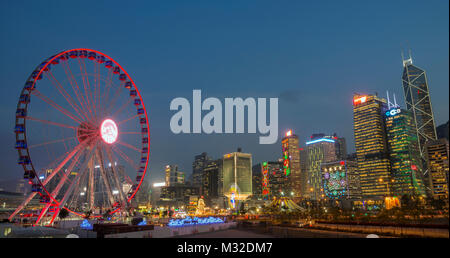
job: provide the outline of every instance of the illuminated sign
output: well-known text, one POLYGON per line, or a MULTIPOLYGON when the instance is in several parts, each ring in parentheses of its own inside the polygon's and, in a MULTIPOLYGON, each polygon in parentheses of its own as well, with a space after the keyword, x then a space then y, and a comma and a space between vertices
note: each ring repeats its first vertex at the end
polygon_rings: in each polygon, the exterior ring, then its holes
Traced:
POLYGON ((354 104, 355 105, 365 103, 367 100, 367 96, 362 96, 364 97, 356 98, 353 100, 354 104))
POLYGON ((321 142, 328 142, 335 143, 335 141, 331 139, 326 138, 322 138, 320 139, 319 139, 307 142, 305 143, 308 145, 321 142))
POLYGON ((392 108, 394 109, 389 110, 385 113, 386 117, 390 117, 395 116, 400 113, 401 113, 401 109, 397 108, 392 108))
POLYGON ((110 119, 107 119, 102 122, 100 129, 101 136, 105 143, 106 142, 107 144, 111 144, 113 143, 117 140, 118 134, 118 130, 117 126, 114 121, 110 119))

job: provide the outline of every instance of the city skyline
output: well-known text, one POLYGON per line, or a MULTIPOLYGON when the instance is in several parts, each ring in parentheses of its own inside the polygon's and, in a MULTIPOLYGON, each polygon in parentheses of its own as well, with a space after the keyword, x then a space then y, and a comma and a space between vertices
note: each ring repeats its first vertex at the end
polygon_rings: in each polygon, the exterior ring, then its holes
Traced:
MULTIPOLYGON (((405 108, 402 94, 401 73, 402 69, 401 50, 411 48, 414 63, 427 71, 436 126, 448 122, 448 11, 448 3, 422 6, 417 1, 406 7, 413 13, 424 10, 425 15, 413 21, 420 35, 425 35, 438 46, 430 47, 428 40, 413 38, 411 30, 378 32, 391 22, 396 29, 407 25, 395 11, 404 6, 399 3, 377 23, 370 19, 377 18, 376 11, 380 6, 360 6, 355 4, 356 11, 348 19, 361 18, 357 11, 363 11, 369 17, 362 19, 361 25, 349 25, 347 20, 329 10, 333 6, 320 10, 313 4, 304 8, 319 11, 319 17, 308 17, 309 27, 297 26, 306 20, 295 12, 307 14, 300 4, 292 4, 292 11, 286 6, 274 8, 277 14, 286 13, 287 17, 278 20, 268 14, 268 9, 274 6, 254 6, 242 3, 238 8, 237 19, 230 23, 229 16, 230 7, 213 4, 203 7, 203 12, 190 6, 176 7, 171 15, 181 14, 180 20, 187 22, 187 27, 193 34, 187 46, 179 46, 170 35, 161 32, 158 42, 142 33, 144 24, 151 24, 152 19, 159 21, 178 36, 187 36, 175 21, 167 25, 167 18, 161 18, 155 10, 135 28, 123 32, 125 37, 142 38, 141 44, 149 44, 150 49, 134 53, 133 45, 120 41, 123 46, 111 45, 107 42, 117 39, 109 35, 105 41, 94 39, 92 32, 82 30, 78 27, 70 32, 62 31, 62 36, 53 41, 49 35, 61 29, 61 25, 49 26, 38 35, 33 32, 32 36, 42 40, 43 45, 32 46, 23 43, 25 34, 13 31, 7 27, 2 27, 2 32, 11 36, 2 43, 2 54, 1 73, 6 80, 5 85, 11 85, 11 94, 4 94, 1 99, 2 117, 5 121, 0 129, 4 146, 1 151, 2 179, 21 178, 20 168, 11 160, 16 160, 16 153, 14 149, 13 118, 18 97, 27 76, 40 61, 61 49, 81 44, 105 50, 124 64, 134 77, 148 106, 151 133, 150 168, 147 181, 163 181, 165 164, 178 164, 181 170, 190 175, 194 156, 206 151, 215 159, 240 147, 247 153, 252 153, 255 164, 267 160, 276 160, 281 157, 280 146, 282 136, 290 128, 299 136, 300 146, 304 146, 309 136, 314 133, 337 134, 346 138, 349 152, 354 152, 354 137, 352 131, 352 96, 354 92, 369 94, 379 93, 379 97, 385 97, 386 90, 396 93, 401 106, 405 108), (279 137, 275 144, 267 146, 257 145, 257 135, 175 135, 170 132, 169 125, 170 112, 169 107, 170 99, 179 96, 189 97, 193 88, 201 88, 205 96, 256 97, 279 97, 279 137), (225 37, 218 32, 208 34, 214 25, 219 26, 221 32, 234 39, 241 47, 231 45, 231 50, 217 53, 233 41, 218 42, 225 37), (314 24, 323 15, 331 15, 340 21, 332 29, 328 29, 329 23, 314 24), (265 32, 257 30, 252 40, 244 34, 248 30, 253 30, 263 25, 271 33, 268 40, 265 32), (205 11, 222 15, 214 20, 213 25, 206 25, 205 11), (327 33, 337 44, 334 49, 321 45, 327 33), (12 54, 6 50, 19 42, 25 50, 12 54), (386 41, 374 43, 369 42, 376 36, 384 36, 386 41), (168 43, 170 49, 177 48, 176 53, 168 55, 166 47, 168 43), (289 43, 278 43, 276 37, 285 37, 289 43), (229 31, 237 28, 239 22, 243 22, 243 30, 229 31), (188 67, 194 57, 200 58, 192 67, 188 67), (255 8, 261 13, 253 14, 246 8, 255 8), (185 151, 178 151, 179 146, 189 146, 185 151), (431 24, 424 22, 431 17, 436 20, 431 24), (199 13, 205 20, 192 18, 199 13), (275 49, 284 49, 267 54, 267 50, 275 49), (354 29, 360 33, 354 34, 348 29, 354 29), (212 42, 199 44, 208 38, 212 42), (300 30, 306 38, 296 34, 300 30), (315 43, 312 53, 307 51, 315 43), (171 74, 182 79, 169 78, 171 74), (341 39, 346 34, 350 39, 341 39), (170 91, 161 88, 172 87, 170 91), (316 85, 309 88, 303 85, 316 85), (368 29, 372 34, 362 29, 368 29), (205 67, 212 64, 212 68, 205 67)), ((18 10, 14 3, 2 9, 3 25, 14 20, 20 26, 30 25, 14 16, 18 10)), ((166 11, 163 5, 149 4, 162 13, 166 11)), ((62 23, 66 24, 76 18, 69 13, 62 23)), ((25 12, 31 15, 33 9, 31 5, 25 12)), ((129 22, 119 28, 130 26, 129 22)), ((102 25, 98 25, 100 29, 107 29, 102 25)), ((156 27, 149 27, 155 33, 156 27)))

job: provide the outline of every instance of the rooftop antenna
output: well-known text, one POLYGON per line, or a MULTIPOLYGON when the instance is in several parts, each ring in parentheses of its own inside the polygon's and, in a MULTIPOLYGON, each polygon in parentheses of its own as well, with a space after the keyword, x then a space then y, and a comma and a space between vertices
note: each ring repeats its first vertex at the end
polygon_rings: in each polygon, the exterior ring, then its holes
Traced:
POLYGON ((399 106, 396 101, 395 94, 395 92, 393 95, 394 103, 390 102, 389 93, 387 90, 387 99, 388 109, 395 108, 399 108, 399 106))
POLYGON ((403 49, 401 50, 401 54, 402 58, 403 66, 404 67, 408 65, 412 65, 413 63, 411 54, 411 50, 409 47, 408 51, 409 55, 409 58, 407 59, 405 59, 403 51, 403 49))
POLYGON ((394 104, 397 109, 399 106, 396 101, 395 93, 393 94, 394 100, 394 104))

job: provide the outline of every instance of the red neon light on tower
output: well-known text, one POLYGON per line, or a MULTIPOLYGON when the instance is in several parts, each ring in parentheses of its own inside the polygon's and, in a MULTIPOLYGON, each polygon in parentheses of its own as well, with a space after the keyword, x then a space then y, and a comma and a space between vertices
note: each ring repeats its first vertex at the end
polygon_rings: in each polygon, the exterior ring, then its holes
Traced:
POLYGON ((367 100, 367 96, 362 96, 364 97, 356 98, 353 100, 354 105, 365 103, 367 100))

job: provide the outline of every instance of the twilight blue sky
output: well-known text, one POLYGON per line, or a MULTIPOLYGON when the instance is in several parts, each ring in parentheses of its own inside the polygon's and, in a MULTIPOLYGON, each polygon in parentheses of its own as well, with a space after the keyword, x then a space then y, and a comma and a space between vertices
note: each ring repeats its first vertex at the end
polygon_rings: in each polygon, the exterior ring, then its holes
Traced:
POLYGON ((241 147, 254 155, 254 163, 264 160, 277 160, 281 151, 280 140, 274 145, 258 145, 258 134, 233 135, 173 135, 169 127, 169 121, 174 112, 169 111, 169 102, 176 97, 192 98, 192 89, 201 89, 204 97, 279 97, 279 134, 291 127, 304 143, 312 132, 336 133, 347 138, 348 148, 354 151, 352 127, 352 92, 385 94, 386 90, 396 94, 399 101, 403 104, 403 94, 401 88, 401 49, 411 48, 415 64, 427 71, 436 123, 441 124, 448 120, 449 97, 449 4, 448 0, 419 1, 309 1, 213 1, 12 1, 0 0, 0 76, 2 80, 0 99, 0 141, 0 179, 22 177, 20 166, 16 165, 17 153, 14 149, 14 114, 20 91, 27 77, 38 64, 48 57, 65 49, 85 47, 99 50, 114 58, 128 71, 140 89, 150 116, 151 140, 150 181, 162 180, 164 164, 177 164, 189 174, 194 155, 205 151, 215 158, 241 147))

